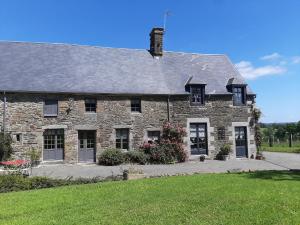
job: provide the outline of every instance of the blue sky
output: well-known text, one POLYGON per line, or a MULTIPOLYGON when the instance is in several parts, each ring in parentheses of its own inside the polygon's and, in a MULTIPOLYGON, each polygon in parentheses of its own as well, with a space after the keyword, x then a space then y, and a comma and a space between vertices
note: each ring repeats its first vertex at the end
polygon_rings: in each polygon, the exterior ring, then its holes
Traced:
POLYGON ((224 53, 228 55, 240 71, 247 79, 248 83, 257 94, 257 104, 263 111, 263 122, 288 122, 300 120, 300 1, 296 0, 189 0, 151 0, 147 1, 139 0, 132 1, 126 0, 121 1, 111 0, 107 1, 93 0, 0 0, 0 40, 71 43, 114 47, 137 48, 146 49, 149 45, 149 32, 153 26, 162 26, 164 12, 169 9, 171 13, 167 21, 167 31, 165 37, 165 50, 204 53, 224 53))

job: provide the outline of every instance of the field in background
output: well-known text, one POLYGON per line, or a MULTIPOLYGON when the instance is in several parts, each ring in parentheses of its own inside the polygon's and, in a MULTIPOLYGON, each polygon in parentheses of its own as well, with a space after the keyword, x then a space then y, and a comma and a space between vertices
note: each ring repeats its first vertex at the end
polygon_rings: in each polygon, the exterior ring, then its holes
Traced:
POLYGON ((273 147, 269 147, 269 143, 265 142, 262 145, 262 149, 263 151, 278 152, 295 153, 300 153, 300 141, 297 141, 293 142, 293 146, 291 147, 289 147, 289 145, 287 141, 285 142, 275 142, 273 143, 273 147))

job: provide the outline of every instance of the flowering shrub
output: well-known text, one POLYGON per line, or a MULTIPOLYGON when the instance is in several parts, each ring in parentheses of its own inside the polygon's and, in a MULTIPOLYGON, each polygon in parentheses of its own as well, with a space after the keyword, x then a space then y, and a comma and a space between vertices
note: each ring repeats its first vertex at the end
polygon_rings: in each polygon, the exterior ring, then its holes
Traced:
POLYGON ((173 125, 170 123, 168 122, 164 124, 163 128, 163 132, 162 137, 161 144, 169 144, 172 149, 173 147, 174 152, 174 156, 177 161, 181 162, 185 162, 187 159, 187 154, 185 150, 183 145, 184 137, 186 136, 186 132, 184 128, 183 128, 177 124, 173 125))
POLYGON ((183 143, 183 139, 186 135, 186 132, 184 128, 183 128, 177 124, 174 125, 169 122, 166 122, 163 126, 162 141, 172 143, 183 143))
POLYGON ((186 134, 185 129, 179 126, 178 124, 174 125, 168 122, 163 125, 163 131, 161 140, 159 144, 149 143, 145 143, 141 146, 141 150, 146 154, 149 155, 149 159, 150 163, 161 163, 163 164, 176 162, 182 162, 186 161, 187 157, 186 151, 184 150, 183 143, 183 139, 186 134))
POLYGON ((157 145, 153 144, 145 143, 141 146, 141 150, 148 156, 148 160, 150 163, 157 164, 166 164, 171 163, 176 161, 174 155, 174 150, 170 144, 159 144, 157 145))

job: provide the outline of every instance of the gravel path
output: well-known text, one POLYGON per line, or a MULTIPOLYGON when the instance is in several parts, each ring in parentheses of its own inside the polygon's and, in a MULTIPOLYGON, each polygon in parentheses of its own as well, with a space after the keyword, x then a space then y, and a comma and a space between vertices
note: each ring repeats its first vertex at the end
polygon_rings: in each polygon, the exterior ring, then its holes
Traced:
POLYGON ((300 170, 300 154, 294 153, 287 153, 269 152, 263 152, 263 154, 265 158, 266 161, 285 168, 287 169, 291 169, 300 170))
MULTIPOLYGON (((143 171, 147 177, 155 176, 168 175, 184 174, 203 173, 221 173, 229 171, 235 172, 233 171, 276 170, 284 170, 288 169, 285 166, 277 165, 276 164, 261 160, 235 159, 226 161, 208 160, 204 162, 189 161, 185 163, 166 165, 133 165, 134 169, 138 169, 143 171)), ((130 165, 112 166, 101 166, 93 164, 57 164, 55 165, 42 165, 38 168, 33 168, 32 173, 33 176, 47 176, 57 178, 61 178, 72 177, 76 178, 81 177, 89 178, 94 177, 107 177, 113 175, 122 175, 124 169, 130 168, 130 165)))

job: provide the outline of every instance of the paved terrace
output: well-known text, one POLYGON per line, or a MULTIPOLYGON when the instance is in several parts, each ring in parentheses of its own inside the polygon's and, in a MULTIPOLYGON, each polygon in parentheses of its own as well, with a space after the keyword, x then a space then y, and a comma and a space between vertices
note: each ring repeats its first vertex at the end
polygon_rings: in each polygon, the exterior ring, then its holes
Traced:
POLYGON ((42 165, 37 168, 33 168, 32 175, 35 176, 47 176, 57 178, 62 178, 71 177, 75 178, 82 177, 88 178, 97 177, 102 177, 104 178, 110 176, 122 175, 124 169, 126 169, 132 166, 136 169, 142 170, 147 177, 167 175, 185 174, 204 173, 221 173, 231 171, 231 172, 242 171, 273 170, 279 170, 300 169, 300 154, 278 153, 264 153, 266 157, 266 160, 262 160, 234 159, 226 161, 206 160, 205 162, 191 161, 184 163, 165 165, 132 165, 110 166, 101 166, 93 164, 68 164, 42 165))

